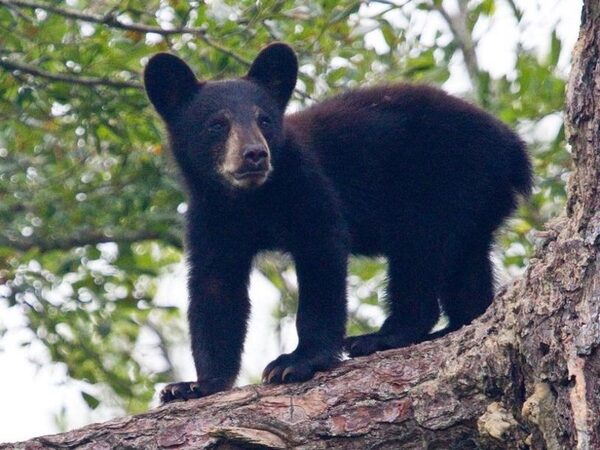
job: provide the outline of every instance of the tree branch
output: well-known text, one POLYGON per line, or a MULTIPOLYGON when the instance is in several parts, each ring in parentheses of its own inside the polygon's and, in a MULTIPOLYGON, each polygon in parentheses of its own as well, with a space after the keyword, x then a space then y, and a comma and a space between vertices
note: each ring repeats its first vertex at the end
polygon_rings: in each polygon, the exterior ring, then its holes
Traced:
MULTIPOLYGON (((249 67, 252 62, 208 37, 205 30, 201 28, 179 27, 169 29, 137 23, 127 23, 119 21, 118 15, 113 11, 105 15, 91 14, 68 8, 59 8, 52 5, 26 0, 0 0, 0 4, 10 8, 19 8, 39 9, 68 18, 124 30, 145 33, 154 33, 164 36, 184 34, 191 34, 197 37, 210 47, 227 56, 244 66, 249 67)), ((80 84, 89 86, 102 85, 119 88, 143 88, 141 83, 133 81, 116 81, 104 78, 77 76, 72 76, 64 74, 58 74, 47 72, 30 65, 13 61, 2 59, 0 65, 8 70, 19 70, 26 73, 54 81, 80 84)), ((294 91, 304 99, 311 99, 310 95, 297 88, 294 91)))
MULTIPOLYGON (((352 360, 335 370, 320 375, 307 383, 278 386, 249 386, 197 400, 170 404, 139 416, 125 418, 86 427, 74 432, 38 438, 29 443, 32 448, 47 449, 69 448, 91 449, 101 441, 109 448, 118 448, 124 445, 123 437, 127 437, 128 448, 166 448, 172 446, 182 449, 226 448, 231 449, 259 448, 270 449, 298 448, 315 449, 413 448, 411 442, 438 442, 437 448, 476 448, 451 444, 459 442, 473 442, 477 434, 477 417, 485 413, 487 403, 493 401, 479 389, 472 389, 476 381, 465 376, 457 377, 452 374, 460 366, 468 362, 476 374, 495 359, 480 358, 480 344, 463 332, 454 335, 460 339, 442 341, 449 351, 440 351, 440 341, 352 360), (478 404, 469 413, 455 401, 460 396, 466 402, 473 401, 478 404), (455 420, 446 418, 451 410, 458 416, 455 420), (454 359, 461 350, 463 355, 455 366, 454 359), (469 341, 467 348, 460 344, 469 341)), ((485 341, 484 331, 476 336, 485 341)), ((0 445, 0 450, 12 448, 0 445)))
POLYGON ((210 47, 228 56, 244 66, 249 66, 251 62, 225 47, 209 38, 204 28, 177 27, 170 29, 160 27, 137 23, 124 22, 119 20, 118 13, 112 11, 105 15, 86 13, 70 8, 60 8, 50 4, 26 0, 0 0, 0 5, 4 5, 7 7, 15 7, 33 9, 40 9, 47 12, 60 15, 64 17, 89 23, 93 23, 127 31, 132 31, 142 33, 155 33, 164 36, 186 34, 191 34, 197 37, 210 47))
POLYGON ((443 6, 441 2, 434 2, 434 9, 438 11, 448 26, 454 37, 454 39, 461 51, 471 83, 475 91, 479 93, 479 80, 480 70, 477 57, 475 50, 475 44, 470 33, 467 28, 468 4, 463 0, 458 1, 459 11, 457 16, 451 16, 443 6))
POLYGON ((9 60, 7 57, 0 59, 0 66, 10 71, 17 71, 38 77, 53 81, 71 83, 89 86, 96 86, 101 85, 116 88, 126 88, 143 89, 142 84, 136 81, 120 81, 107 78, 84 76, 47 72, 32 65, 9 60))
POLYGON ((56 250, 67 250, 88 245, 94 245, 107 242, 113 242, 123 244, 130 244, 146 240, 162 240, 178 248, 182 247, 181 239, 177 236, 173 234, 168 234, 147 230, 120 233, 110 236, 101 231, 93 231, 76 235, 66 238, 35 238, 18 240, 14 240, 0 234, 0 247, 10 248, 21 252, 25 252, 36 249, 42 252, 46 252, 56 250))
POLYGON ((66 18, 77 20, 90 23, 94 23, 128 31, 134 31, 142 33, 154 33, 166 36, 187 33, 195 35, 205 33, 205 29, 182 27, 169 29, 137 23, 123 22, 119 20, 118 13, 113 10, 104 15, 89 13, 70 8, 63 8, 55 6, 51 4, 25 0, 0 0, 0 3, 8 7, 15 7, 33 9, 40 9, 50 13, 56 14, 66 18))

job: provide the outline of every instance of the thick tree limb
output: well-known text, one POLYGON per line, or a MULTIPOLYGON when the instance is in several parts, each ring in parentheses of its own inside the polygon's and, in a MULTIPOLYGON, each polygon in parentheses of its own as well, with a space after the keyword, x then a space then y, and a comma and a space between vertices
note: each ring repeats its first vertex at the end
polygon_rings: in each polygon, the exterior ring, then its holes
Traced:
MULTIPOLYGON (((523 279, 500 292, 491 308, 471 325, 438 340, 345 362, 342 366, 303 384, 280 386, 251 386, 193 401, 164 406, 138 416, 114 420, 59 435, 36 438, 15 448, 42 449, 73 448, 126 448, 231 449, 254 448, 353 449, 377 448, 382 449, 568 449, 595 450, 600 448, 600 132, 600 5, 594 0, 585 0, 581 35, 575 50, 573 70, 568 89, 567 130, 576 166, 571 179, 567 215, 549 224, 543 241, 523 279)), ((16 447, 0 444, 0 450, 16 447)))

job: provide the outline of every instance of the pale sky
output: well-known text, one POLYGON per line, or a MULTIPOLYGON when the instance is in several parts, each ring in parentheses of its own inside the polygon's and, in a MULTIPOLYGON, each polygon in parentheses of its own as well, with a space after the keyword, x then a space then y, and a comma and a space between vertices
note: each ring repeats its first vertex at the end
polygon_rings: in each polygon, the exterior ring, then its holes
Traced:
MULTIPOLYGON (((93 421, 101 421, 113 416, 114 412, 104 408, 91 413, 81 398, 78 387, 84 383, 69 381, 63 365, 48 363, 45 350, 38 345, 25 349, 20 343, 28 340, 28 332, 18 328, 25 322, 20 312, 16 308, 9 309, 0 301, 0 326, 5 326, 10 330, 0 344, 0 442, 9 442, 60 431, 54 419, 61 411, 65 414, 67 426, 71 429, 93 421), (37 367, 31 360, 43 361, 42 367, 37 367)), ((553 24, 558 23, 558 33, 567 49, 572 48, 577 36, 581 6, 581 0, 522 0, 517 2, 526 12, 518 32, 514 18, 503 2, 498 0, 498 12, 489 23, 475 29, 476 37, 482 37, 477 52, 481 67, 496 76, 509 72, 515 58, 514 49, 518 39, 522 39, 527 48, 535 48, 543 54, 547 49, 549 30, 553 24)), ((265 365, 281 351, 291 350, 295 347, 293 328, 289 323, 283 333, 287 337, 282 349, 278 348, 275 337, 266 335, 265 329, 273 329, 266 323, 273 320, 270 314, 278 299, 278 293, 259 273, 252 276, 251 297, 255 305, 246 346, 255 350, 244 355, 244 372, 257 376, 265 365)), ((181 306, 185 305, 184 277, 181 266, 175 271, 175 275, 165 278, 158 295, 163 298, 162 292, 168 292, 170 300, 181 306)), ((190 353, 186 344, 175 350, 174 358, 182 379, 191 379, 195 376, 190 353)), ((452 93, 460 93, 469 90, 469 83, 456 64, 450 79, 444 87, 452 93)), ((379 39, 376 32, 369 39, 376 49, 379 39)), ((561 59, 563 69, 567 72, 568 52, 561 59)), ((240 384, 245 384, 248 380, 242 379, 240 384)))

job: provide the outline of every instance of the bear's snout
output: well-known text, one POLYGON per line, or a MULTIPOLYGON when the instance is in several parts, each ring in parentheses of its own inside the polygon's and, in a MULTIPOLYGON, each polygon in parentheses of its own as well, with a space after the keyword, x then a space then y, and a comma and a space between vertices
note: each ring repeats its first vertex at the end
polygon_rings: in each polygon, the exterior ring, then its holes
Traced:
POLYGON ((255 145, 249 145, 245 147, 242 154, 243 158, 242 172, 266 172, 269 168, 269 162, 270 156, 267 148, 260 144, 255 145))
POLYGON ((256 125, 249 127, 243 127, 235 123, 231 128, 228 138, 225 144, 225 155, 221 171, 233 186, 240 188, 253 188, 262 185, 267 179, 272 169, 271 164, 271 157, 268 145, 264 137, 256 125))

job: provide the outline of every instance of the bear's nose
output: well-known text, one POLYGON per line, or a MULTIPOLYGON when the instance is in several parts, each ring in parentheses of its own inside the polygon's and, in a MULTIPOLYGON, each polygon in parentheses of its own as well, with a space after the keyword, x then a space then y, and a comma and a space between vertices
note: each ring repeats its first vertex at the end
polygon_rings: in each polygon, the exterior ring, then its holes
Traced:
POLYGON ((256 145, 251 145, 246 147, 243 153, 243 158, 246 163, 252 166, 258 167, 263 166, 269 156, 267 151, 263 145, 258 144, 256 145))

